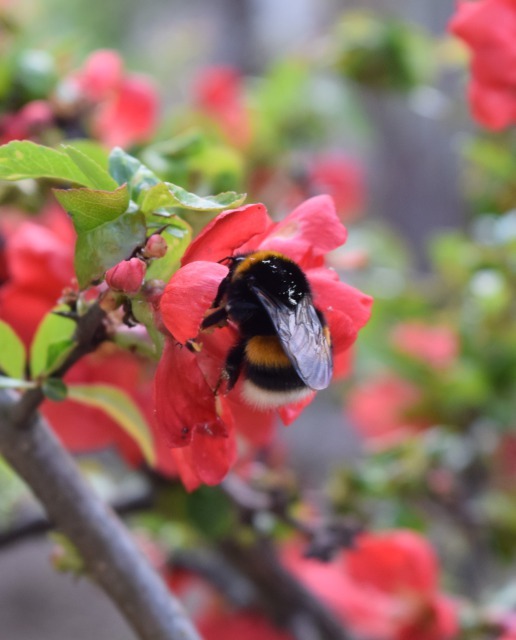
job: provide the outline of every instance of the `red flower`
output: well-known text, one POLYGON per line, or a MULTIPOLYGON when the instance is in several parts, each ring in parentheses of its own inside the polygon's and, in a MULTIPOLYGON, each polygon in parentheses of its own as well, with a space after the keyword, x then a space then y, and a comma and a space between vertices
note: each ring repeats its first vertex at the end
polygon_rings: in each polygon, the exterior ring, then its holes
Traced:
POLYGON ((8 268, 9 277, 6 283, 0 287, 0 317, 12 326, 28 346, 41 319, 57 302, 64 287, 70 285, 74 274, 73 265, 73 247, 75 236, 71 222, 59 206, 49 208, 40 219, 42 223, 24 222, 5 231, 6 237, 5 256, 8 268))
POLYGON ((274 627, 262 616, 248 612, 234 612, 214 611, 213 613, 203 616, 197 623, 199 631, 205 640, 293 640, 291 635, 281 631, 274 627))
MULTIPOLYGON (((26 222, 5 226, 5 254, 8 270, 8 279, 0 288, 0 318, 10 324, 28 347, 40 322, 56 304, 64 288, 70 286, 74 277, 73 262, 73 252, 75 233, 68 217, 58 205, 52 204, 40 218, 38 222, 26 222)), ((89 451, 115 445, 129 462, 138 463, 142 461, 141 453, 133 440, 110 418, 102 411, 67 400, 57 403, 46 401, 42 406, 42 411, 66 446, 73 452, 89 451)), ((119 387, 132 397, 150 422, 152 418, 152 375, 135 356, 107 343, 97 352, 80 360, 66 375, 65 382, 78 384, 91 383, 105 383, 119 387)), ((171 466, 169 459, 159 459, 159 468, 168 472, 171 466)))
POLYGON ((164 577, 171 591, 180 598, 204 640, 293 640, 291 635, 278 629, 264 616, 253 610, 242 609, 234 610, 223 601, 213 585, 203 579, 199 575, 175 566, 172 571, 165 571, 164 577))
POLYGON ((240 148, 248 146, 252 135, 250 114, 244 102, 242 79, 238 71, 230 67, 222 66, 206 68, 199 76, 194 86, 194 102, 201 111, 216 122, 220 128, 221 132, 230 144, 240 148))
POLYGON ((424 362, 437 369, 444 369, 452 365, 457 358, 459 347, 457 336, 450 327, 443 326, 429 325, 422 322, 415 321, 398 324, 392 333, 392 343, 399 351, 404 353, 424 362))
POLYGON ((330 564, 324 564, 315 560, 301 558, 297 549, 287 548, 284 559, 287 565, 313 592, 324 600, 359 637, 370 637, 379 640, 447 640, 455 636, 458 627, 456 604, 438 591, 438 563, 432 548, 423 537, 410 531, 398 530, 380 534, 372 533, 361 535, 354 548, 342 554, 339 559, 330 564))
POLYGON ((148 140, 153 134, 157 121, 158 103, 157 92, 152 82, 147 77, 136 74, 125 74, 122 61, 118 53, 112 50, 98 50, 91 54, 81 70, 72 75, 66 82, 74 88, 79 97, 87 102, 92 109, 91 128, 94 135, 110 147, 119 145, 125 147, 148 140))
POLYGON ((471 72, 472 76, 469 88, 469 99, 474 117, 481 125, 494 130, 501 129, 516 121, 516 5, 513 0, 480 0, 473 2, 461 0, 448 28, 469 46, 472 52, 471 72))
MULTIPOLYGON (((207 333, 199 334, 200 324, 216 295, 219 284, 228 272, 227 267, 217 262, 231 255, 264 249, 277 251, 296 261, 304 271, 310 283, 316 305, 325 315, 331 332, 336 376, 343 375, 349 364, 349 348, 370 316, 371 299, 357 290, 339 281, 336 273, 324 267, 324 255, 346 241, 346 230, 338 220, 331 198, 320 196, 305 202, 280 223, 273 223, 263 205, 256 204, 224 212, 208 225, 190 246, 182 260, 183 266, 172 278, 165 289, 160 306, 163 322, 174 338, 169 338, 156 375, 155 386, 156 416, 165 440, 173 449, 173 454, 180 462, 183 479, 190 489, 202 482, 214 485, 222 479, 235 458, 235 428, 241 436, 248 430, 240 426, 240 416, 245 413, 246 421, 253 421, 259 433, 251 440, 263 443, 263 433, 270 434, 273 411, 259 411, 245 404, 241 398, 239 384, 226 396, 214 397, 214 391, 230 347, 236 342, 237 334, 235 328, 230 326, 207 333), (193 337, 202 347, 199 353, 193 353, 179 345, 193 337)), ((297 404, 281 407, 278 412, 285 423, 292 422, 312 398, 297 404)))
POLYGON ((16 112, 3 114, 0 118, 0 144, 5 144, 13 140, 21 140, 33 138, 52 123, 54 118, 51 105, 47 101, 41 100, 35 100, 26 104, 16 112))
POLYGON ((342 220, 353 220, 361 214, 365 205, 365 192, 363 171, 357 162, 341 154, 333 153, 319 156, 313 159, 309 172, 308 180, 313 193, 326 193, 332 196, 335 202, 337 212, 342 220))
POLYGON ((407 436, 415 433, 428 425, 422 420, 410 416, 411 409, 420 401, 421 395, 419 389, 408 381, 393 375, 389 375, 370 380, 355 386, 349 394, 346 405, 346 413, 370 446, 382 448, 394 445, 403 441, 407 436))

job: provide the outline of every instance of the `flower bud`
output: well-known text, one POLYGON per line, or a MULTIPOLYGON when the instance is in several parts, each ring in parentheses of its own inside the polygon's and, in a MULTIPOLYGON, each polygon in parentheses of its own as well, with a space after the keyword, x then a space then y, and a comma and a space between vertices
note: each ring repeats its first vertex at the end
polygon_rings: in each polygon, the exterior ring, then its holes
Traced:
POLYGON ((152 234, 148 239, 144 248, 143 255, 148 258, 159 258, 164 257, 167 251, 167 244, 165 239, 161 235, 157 234, 152 234))
POLYGON ((146 269, 145 263, 141 260, 137 258, 130 258, 132 259, 122 261, 110 269, 106 273, 106 282, 111 289, 129 294, 133 294, 138 292, 142 284, 146 269))

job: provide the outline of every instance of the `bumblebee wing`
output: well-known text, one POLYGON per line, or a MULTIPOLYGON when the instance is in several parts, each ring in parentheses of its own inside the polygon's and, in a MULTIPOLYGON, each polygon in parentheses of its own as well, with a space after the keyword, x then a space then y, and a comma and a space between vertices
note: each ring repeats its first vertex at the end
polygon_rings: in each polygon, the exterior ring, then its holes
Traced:
POLYGON ((289 307, 254 285, 252 289, 269 316, 276 330, 278 337, 285 352, 299 376, 307 386, 315 390, 323 389, 329 386, 333 371, 331 347, 325 335, 321 322, 309 297, 305 297, 293 308, 289 307))

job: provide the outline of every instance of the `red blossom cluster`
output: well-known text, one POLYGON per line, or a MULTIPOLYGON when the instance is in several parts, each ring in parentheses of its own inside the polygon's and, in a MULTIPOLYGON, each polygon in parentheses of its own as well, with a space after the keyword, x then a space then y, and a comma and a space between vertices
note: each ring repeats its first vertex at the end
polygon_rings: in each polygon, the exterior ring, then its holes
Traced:
MULTIPOLYGON (((430 426, 429 418, 419 415, 418 408, 423 400, 424 392, 418 385, 394 372, 381 374, 357 384, 351 389, 346 402, 346 413, 370 447, 378 449, 394 446, 430 426)), ((427 367, 433 373, 441 372, 452 366, 457 360, 459 349, 458 337, 451 327, 426 323, 419 321, 398 323, 391 333, 390 342, 396 351, 427 367)))
POLYGON ((394 373, 390 373, 356 384, 349 393, 345 408, 346 414, 370 447, 381 449, 401 443, 409 436, 413 435, 428 425, 424 420, 417 419, 410 415, 412 410, 421 399, 421 393, 417 386, 412 383, 401 378, 394 373))
POLYGON ((285 562, 298 578, 330 606, 337 616, 361 638, 374 638, 378 640, 447 640, 455 637, 458 630, 457 605, 448 597, 440 593, 438 584, 439 570, 438 562, 432 547, 425 538, 409 530, 397 530, 388 532, 363 534, 352 549, 345 552, 331 564, 324 564, 316 560, 300 558, 299 549, 287 548, 285 562))
POLYGON ((243 88, 243 79, 240 73, 232 67, 226 66, 214 66, 204 69, 199 75, 193 87, 194 97, 194 105, 204 114, 217 123, 224 138, 232 145, 238 148, 246 148, 251 141, 253 133, 250 111, 245 102, 243 88))
MULTIPOLYGON (((298 543, 288 543, 281 551, 281 558, 284 565, 313 595, 320 599, 357 639, 394 640, 450 640, 456 637, 459 629, 458 603, 439 589, 439 562, 431 545, 423 536, 408 530, 399 529, 385 532, 362 534, 352 549, 342 552, 330 563, 303 557, 298 543)), ((203 602, 194 612, 199 629, 206 640, 244 638, 252 640, 291 640, 290 632, 280 630, 262 616, 251 610, 235 610, 221 603, 200 579, 188 573, 179 583, 177 577, 173 582, 174 587, 188 601, 203 602)))
POLYGON ((469 98, 473 115, 480 124, 490 129, 499 130, 516 122, 516 3, 512 0, 460 0, 455 14, 449 24, 449 29, 469 46, 472 54, 471 69, 472 76, 469 87, 469 98))
POLYGON ((307 178, 309 190, 316 194, 328 194, 333 198, 339 217, 345 221, 351 221, 358 217, 364 210, 365 204, 365 182, 363 169, 357 161, 341 153, 333 152, 320 154, 311 159, 307 178))
MULTIPOLYGON (((0 286, 0 318, 11 325, 28 347, 40 322, 56 305, 64 289, 74 287, 73 251, 75 235, 70 219, 57 204, 50 204, 36 221, 22 221, 14 217, 2 227, 5 246, 4 253, 7 269, 7 279, 0 286)), ((91 451, 114 445, 130 463, 136 464, 142 462, 142 454, 135 442, 109 417, 102 410, 81 405, 71 400, 59 402, 45 401, 41 409, 65 445, 73 452, 91 451)), ((152 371, 134 355, 106 342, 94 353, 81 359, 65 376, 65 382, 72 384, 104 383, 120 388, 130 395, 150 422, 152 418, 152 371)), ((163 451, 164 456, 158 465, 165 471, 170 468, 169 456, 163 451)))
MULTIPOLYGON (((371 298, 339 280, 337 274, 325 266, 325 254, 343 244, 346 238, 346 230, 337 217, 331 197, 319 196, 305 202, 278 224, 272 221, 263 205, 250 205, 220 214, 192 243, 182 259, 182 266, 166 286, 160 305, 162 321, 170 333, 156 376, 155 399, 157 420, 165 441, 171 447, 183 481, 188 488, 195 488, 199 483, 218 484, 236 459, 236 434, 251 444, 259 445, 269 441, 275 416, 273 412, 255 409, 241 399, 240 383, 226 396, 215 396, 214 391, 228 352, 236 341, 235 327, 228 326, 211 333, 200 333, 201 322, 216 296, 219 284, 228 273, 228 268, 219 262, 229 256, 260 250, 274 250, 296 261, 306 274, 312 290, 316 307, 324 313, 330 329, 334 358, 334 376, 343 376, 348 370, 351 346, 370 315, 371 298), (201 348, 194 353, 183 345, 193 338, 201 348)), ((290 424, 311 400, 313 395, 298 403, 279 408, 278 412, 284 424, 290 424)))
POLYGON ((38 139, 44 130, 51 127, 61 127, 65 137, 83 135, 84 129, 94 138, 110 147, 117 145, 127 147, 150 139, 156 127, 159 103, 156 89, 152 81, 144 75, 127 73, 124 68, 123 60, 117 52, 112 50, 97 50, 88 57, 82 68, 66 76, 58 85, 53 94, 46 99, 35 100, 27 103, 15 111, 3 114, 0 118, 0 145, 13 140, 38 139))
POLYGON ((149 139, 152 135, 156 125, 158 113, 158 100, 156 88, 148 77, 138 74, 127 74, 124 69, 124 64, 119 54, 112 50, 97 50, 90 55, 81 69, 64 80, 62 90, 65 95, 69 92, 72 97, 83 103, 90 116, 91 133, 109 147, 118 146, 126 147, 149 139))
POLYGON ((19 140, 35 138, 44 129, 52 124, 54 120, 54 115, 52 107, 49 102, 42 100, 34 100, 26 104, 17 111, 5 113, 0 116, 0 144, 5 144, 13 140, 19 140))

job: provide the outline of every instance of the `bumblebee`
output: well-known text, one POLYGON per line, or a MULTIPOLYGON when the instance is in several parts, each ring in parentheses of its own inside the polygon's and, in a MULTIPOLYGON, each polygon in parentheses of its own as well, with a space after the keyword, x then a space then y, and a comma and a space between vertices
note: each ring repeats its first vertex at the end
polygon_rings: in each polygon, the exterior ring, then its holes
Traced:
POLYGON ((303 399, 313 391, 326 388, 331 381, 333 366, 330 334, 323 315, 313 304, 311 290, 305 274, 295 262, 281 254, 273 251, 258 251, 228 258, 229 272, 220 285, 216 297, 201 326, 202 329, 224 326, 230 321, 239 329, 240 339, 229 351, 218 387, 225 381, 227 391, 232 389, 241 375, 243 379, 243 394, 248 403, 263 409, 276 407, 303 399))

